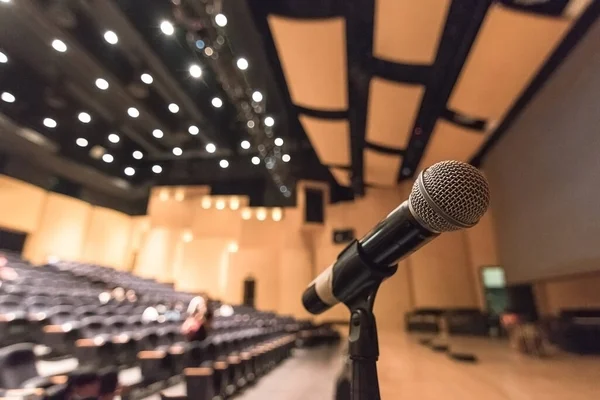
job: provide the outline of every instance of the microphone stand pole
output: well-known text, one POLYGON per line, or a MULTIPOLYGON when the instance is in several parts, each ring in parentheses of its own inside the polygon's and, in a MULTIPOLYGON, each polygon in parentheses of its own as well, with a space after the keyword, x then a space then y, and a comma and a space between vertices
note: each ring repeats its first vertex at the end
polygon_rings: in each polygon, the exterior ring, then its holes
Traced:
POLYGON ((351 361, 352 368, 351 385, 351 400, 381 400, 380 395, 376 363, 378 359, 379 353, 377 331, 375 317, 373 313, 373 307, 375 298, 380 282, 372 288, 371 292, 351 304, 347 305, 351 312, 349 336, 349 354, 351 361))

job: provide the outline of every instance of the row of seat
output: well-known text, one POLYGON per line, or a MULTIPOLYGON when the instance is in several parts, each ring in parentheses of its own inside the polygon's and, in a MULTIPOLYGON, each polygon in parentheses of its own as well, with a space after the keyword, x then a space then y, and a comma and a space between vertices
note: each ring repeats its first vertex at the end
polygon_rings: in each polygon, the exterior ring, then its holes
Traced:
MULTIPOLYGON (((201 369, 206 376, 211 376, 213 392, 224 395, 239 389, 274 366, 288 355, 295 344, 299 332, 304 332, 302 342, 308 344, 329 343, 338 339, 335 333, 327 328, 317 329, 312 324, 241 306, 222 306, 218 302, 210 305, 216 310, 210 336, 201 343, 186 343, 180 333, 180 325, 186 317, 185 306, 191 297, 190 293, 179 293, 169 286, 105 268, 86 264, 60 263, 38 267, 16 260, 11 263, 19 278, 0 285, 0 345, 9 345, 25 341, 43 344, 49 347, 54 355, 73 355, 78 359, 80 367, 89 367, 92 371, 137 366, 141 367, 142 381, 135 388, 143 388, 186 372, 186 376, 196 376, 201 369), (221 381, 228 383, 221 389, 221 381), (40 287, 42 278, 47 283, 40 287), (64 295, 71 289, 71 296, 64 295), (59 295, 51 295, 52 289, 59 295), (313 341, 306 339, 314 335, 313 341)), ((0 376, 0 386, 12 390, 25 390, 33 386, 44 389, 46 396, 51 397, 61 392, 52 389, 58 381, 35 379, 39 376, 31 366, 31 355, 26 357, 21 354, 33 351, 18 344, 7 348, 7 359, 19 361, 11 367, 13 378, 8 377, 5 384, 0 376), (18 364, 24 364, 22 369, 12 367, 18 364)))

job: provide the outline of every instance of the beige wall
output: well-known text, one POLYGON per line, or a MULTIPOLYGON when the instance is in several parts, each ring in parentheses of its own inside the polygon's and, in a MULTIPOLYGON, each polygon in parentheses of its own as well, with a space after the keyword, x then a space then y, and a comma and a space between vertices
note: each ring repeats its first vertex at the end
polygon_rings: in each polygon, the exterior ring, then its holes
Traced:
POLYGON ((81 260, 92 212, 92 206, 87 203, 64 195, 53 193, 48 193, 43 209, 42 216, 34 232, 29 235, 26 241, 24 252, 25 257, 35 263, 43 263, 51 256, 71 260, 81 260))
POLYGON ((131 260, 132 217, 115 211, 93 206, 86 202, 56 193, 52 193, 18 180, 5 176, 0 176, 0 227, 28 233, 23 253, 25 257, 35 263, 45 263, 51 255, 63 259, 84 261, 126 269, 131 260))
POLYGON ((539 282, 535 284, 535 291, 537 304, 543 314, 558 314, 561 309, 572 308, 600 308, 600 273, 591 273, 570 277, 566 277, 539 282))
POLYGON ((35 230, 40 220, 47 194, 45 190, 7 176, 0 175, 0 227, 11 230, 29 233, 35 230))
POLYGON ((90 212, 89 219, 81 256, 82 260, 113 267, 120 270, 127 269, 131 261, 130 244, 132 236, 132 218, 125 214, 112 210, 100 207, 92 207, 90 212))

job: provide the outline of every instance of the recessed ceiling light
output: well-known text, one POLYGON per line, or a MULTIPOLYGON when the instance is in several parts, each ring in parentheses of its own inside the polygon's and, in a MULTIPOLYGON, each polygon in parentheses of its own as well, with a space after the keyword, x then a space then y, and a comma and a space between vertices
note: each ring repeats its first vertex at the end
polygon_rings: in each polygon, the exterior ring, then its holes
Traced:
POLYGON ((67 50, 67 46, 62 40, 58 39, 54 39, 52 42, 52 46, 56 51, 61 52, 66 52, 67 50))
POLYGON ((161 30, 164 34, 169 36, 173 34, 174 32, 174 27, 171 22, 165 20, 161 22, 160 27, 161 30))
POLYGON ((157 173, 155 174, 160 174, 162 171, 162 167, 159 165, 153 165, 152 168, 152 172, 157 173))
POLYGON ((250 128, 254 128, 255 124, 254 121, 251 120, 247 122, 247 127, 250 128))
POLYGON ((214 107, 216 108, 220 108, 223 104, 222 100, 220 98, 216 97, 214 98, 213 98, 211 102, 214 107))
POLYGON ((282 146, 284 142, 282 138, 277 138, 274 140, 274 144, 277 146, 282 146))
POLYGON ((206 47, 204 51, 205 55, 210 57, 211 56, 215 53, 214 52, 212 48, 210 47, 206 47))
POLYGON ((260 91, 256 91, 252 93, 252 98, 255 102, 259 102, 262 101, 263 97, 261 92, 260 91))
POLYGON ((202 75, 202 70, 200 66, 196 64, 194 64, 190 66, 189 71, 190 75, 195 78, 200 78, 202 75))
POLYGON ((0 52, 0 63, 7 63, 8 61, 8 57, 2 52, 0 52))
POLYGON ((98 88, 102 90, 107 90, 109 87, 109 82, 102 78, 98 78, 95 83, 98 88))
POLYGON ((124 169, 124 173, 128 176, 133 176, 135 173, 135 169, 131 167, 127 167, 124 169))
POLYGON ((153 83, 153 76, 148 73, 143 73, 141 76, 141 78, 142 82, 149 85, 153 83))
POLYGON ((250 147, 251 146, 249 141, 245 140, 241 142, 241 147, 244 149, 249 149, 250 147))
POLYGON ((115 144, 119 142, 120 141, 120 137, 116 134, 112 133, 110 135, 109 133, 108 139, 110 142, 115 144))
POLYGON ((247 69, 249 65, 248 61, 244 58, 239 58, 236 63, 238 68, 241 70, 245 70, 247 69))
POLYGON ((134 159, 139 160, 143 158, 143 153, 140 151, 137 150, 133 152, 133 155, 132 153, 134 159))
POLYGON ((10 103, 14 103, 16 100, 15 96, 8 92, 3 92, 0 98, 5 102, 10 103))
POLYGON ((227 168, 229 166, 229 162, 227 160, 223 159, 221 160, 220 160, 219 164, 221 168, 227 168))
POLYGON ((181 148, 177 147, 174 147, 172 151, 175 156, 178 156, 182 155, 183 152, 181 148))
POLYGON ((57 122, 51 118, 45 118, 43 121, 43 125, 47 127, 48 128, 56 128, 57 126, 57 122))
POLYGON ((291 158, 290 155, 286 154, 285 153, 282 157, 282 161, 287 163, 288 162, 289 162, 291 158))
POLYGON ((79 138, 76 140, 76 144, 81 147, 86 147, 88 146, 88 142, 87 139, 83 138, 79 138))
POLYGON ((212 143, 208 143, 205 148, 208 153, 214 153, 216 150, 216 146, 212 143))
POLYGON ((188 129, 188 132, 192 135, 198 135, 199 133, 199 129, 198 127, 194 125, 190 125, 188 129))
POLYGON ((215 16, 215 21, 218 26, 223 27, 227 25, 227 17, 224 15, 220 13, 215 16))
POLYGON ((114 159, 114 157, 110 154, 106 153, 102 156, 102 160, 107 163, 112 163, 114 159))
POLYGON ((159 139, 163 137, 164 135, 163 131, 159 129, 154 129, 152 133, 155 138, 159 138, 159 139))
POLYGON ((264 122, 267 127, 272 127, 274 124, 274 120, 273 118, 269 116, 264 119, 264 122))
POLYGON ((118 37, 116 33, 110 30, 109 30, 104 33, 104 39, 110 44, 114 45, 118 43, 118 37))
POLYGON ((260 158, 256 156, 253 156, 251 160, 254 165, 256 165, 260 164, 260 158))
POLYGON ((135 118, 139 117, 140 114, 138 109, 134 107, 130 107, 128 110, 128 115, 133 118, 135 118))
POLYGON ((175 113, 179 112, 179 106, 177 104, 173 103, 172 103, 170 104, 169 104, 168 108, 171 113, 175 113))
POLYGON ((78 119, 83 123, 87 123, 91 122, 91 117, 89 113, 85 112, 80 112, 78 116, 78 119))

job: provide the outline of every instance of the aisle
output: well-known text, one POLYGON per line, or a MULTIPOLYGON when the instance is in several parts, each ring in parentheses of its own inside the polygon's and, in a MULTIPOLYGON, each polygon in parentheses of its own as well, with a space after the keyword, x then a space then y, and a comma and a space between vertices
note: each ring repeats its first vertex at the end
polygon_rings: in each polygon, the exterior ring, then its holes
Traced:
MULTIPOLYGON (((262 400, 266 398, 276 400, 333 400, 335 382, 342 365, 342 359, 340 353, 340 348, 300 349, 295 350, 294 355, 264 377, 254 386, 235 398, 237 400, 262 400)), ((165 394, 176 395, 182 395, 185 391, 184 383, 165 390, 165 394)), ((147 398, 147 400, 160 400, 160 395, 156 394, 147 398)))

